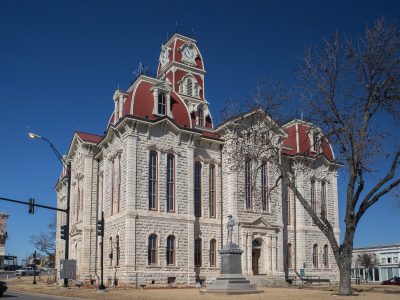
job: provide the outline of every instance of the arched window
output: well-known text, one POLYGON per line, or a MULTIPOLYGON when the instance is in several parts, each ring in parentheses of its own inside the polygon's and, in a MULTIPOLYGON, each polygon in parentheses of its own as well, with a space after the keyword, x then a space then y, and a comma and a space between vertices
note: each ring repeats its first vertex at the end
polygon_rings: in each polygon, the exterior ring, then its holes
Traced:
POLYGON ((324 218, 326 217, 326 183, 327 182, 323 181, 321 183, 321 217, 324 218))
POLYGON ((328 256, 329 252, 328 252, 329 250, 328 245, 324 245, 323 258, 323 263, 325 268, 328 268, 329 266, 329 258, 328 256))
POLYGON ((166 113, 166 95, 163 93, 159 93, 158 96, 158 114, 163 115, 167 114, 166 113))
MULTIPOLYGON (((315 212, 317 211, 316 196, 315 184, 315 180, 311 180, 311 207, 314 213, 315 212)), ((312 224, 315 225, 315 223, 312 219, 312 224)))
POLYGON ((210 251, 209 255, 210 259, 210 267, 216 267, 216 241, 215 239, 211 239, 210 242, 210 251))
POLYGON ((109 239, 109 265, 112 266, 113 254, 112 238, 111 236, 109 239))
POLYGON ((200 217, 201 215, 201 174, 202 166, 200 162, 195 162, 194 179, 194 195, 195 215, 196 217, 200 217))
POLYGON ((115 182, 114 184, 115 178, 115 160, 113 157, 111 165, 111 200, 110 215, 113 215, 114 207, 114 192, 115 182))
POLYGON ((252 201, 251 197, 252 191, 252 185, 251 166, 251 162, 248 158, 245 162, 245 195, 246 205, 246 209, 251 209, 252 207, 252 201))
POLYGON ((150 151, 149 160, 149 209, 152 210, 157 210, 157 152, 153 151, 150 151))
POLYGON ((262 164, 261 171, 261 187, 262 205, 262 209, 265 211, 270 211, 269 205, 270 206, 269 202, 268 183, 268 173, 267 162, 265 162, 262 164))
POLYGON ((198 125, 200 126, 204 126, 204 113, 203 109, 199 108, 201 109, 198 109, 198 125))
POLYGON ((318 152, 319 150, 319 138, 318 133, 313 133, 313 146, 312 144, 313 151, 318 152))
POLYGON ((209 167, 209 201, 210 217, 215 218, 216 216, 216 189, 215 167, 212 163, 209 167))
POLYGON ((99 254, 98 255, 99 260, 98 261, 98 265, 101 266, 101 263, 100 254, 102 250, 103 243, 101 242, 99 242, 99 246, 98 251, 99 254))
POLYGON ((287 246, 287 264, 288 268, 292 268, 293 267, 292 264, 292 245, 290 242, 287 246))
POLYGON ((315 244, 314 243, 312 252, 313 266, 314 268, 318 268, 318 246, 319 245, 315 244))
POLYGON ((121 212, 120 211, 121 193, 121 155, 119 155, 118 158, 118 166, 117 189, 117 213, 121 212))
POLYGON ((169 235, 167 239, 167 254, 166 252, 167 265, 175 265, 175 238, 173 235, 169 235))
POLYGON ((192 77, 191 79, 190 77, 186 79, 186 95, 191 96, 193 96, 193 82, 192 77))
POLYGON ((171 212, 175 211, 175 182, 175 168, 174 155, 172 154, 168 154, 167 157, 167 212, 171 212))
POLYGON ((151 234, 148 239, 148 264, 151 265, 157 264, 157 235, 153 234, 151 234))
POLYGON ((194 256, 195 262, 195 267, 200 267, 202 264, 202 242, 201 238, 198 238, 196 239, 195 240, 194 256))
POLYGON ((80 203, 80 196, 81 198, 80 190, 80 186, 79 188, 80 183, 80 179, 77 180, 77 184, 76 201, 76 221, 77 223, 79 219, 80 203))
POLYGON ((120 240, 118 234, 116 237, 116 266, 119 266, 120 262, 120 240))

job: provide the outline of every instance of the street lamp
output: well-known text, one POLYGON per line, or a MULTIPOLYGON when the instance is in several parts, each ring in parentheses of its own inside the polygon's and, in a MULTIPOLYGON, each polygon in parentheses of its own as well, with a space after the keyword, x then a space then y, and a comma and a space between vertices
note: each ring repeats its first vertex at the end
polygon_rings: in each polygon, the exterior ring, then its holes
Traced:
MULTIPOLYGON (((63 166, 64 167, 66 168, 68 181, 67 186, 67 206, 65 211, 66 213, 65 236, 65 253, 64 257, 67 261, 69 257, 69 233, 70 211, 70 202, 71 180, 71 162, 66 162, 65 160, 55 147, 49 140, 34 133, 28 133, 29 138, 34 139, 40 139, 46 141, 57 157, 63 166)), ((64 287, 68 287, 68 278, 64 278, 64 287)))

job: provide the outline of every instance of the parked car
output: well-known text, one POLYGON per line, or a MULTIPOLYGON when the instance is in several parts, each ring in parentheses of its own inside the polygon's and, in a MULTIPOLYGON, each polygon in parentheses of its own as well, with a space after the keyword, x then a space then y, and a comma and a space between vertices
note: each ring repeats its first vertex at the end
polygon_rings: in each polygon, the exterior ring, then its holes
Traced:
POLYGON ((5 292, 6 292, 7 288, 6 282, 0 281, 0 297, 2 297, 5 292))
POLYGON ((16 276, 33 276, 34 274, 39 275, 40 273, 40 269, 33 270, 35 269, 32 267, 26 267, 21 269, 20 269, 16 271, 16 276))
POLYGON ((400 287, 400 277, 394 277, 392 278, 382 282, 382 285, 399 285, 400 287))

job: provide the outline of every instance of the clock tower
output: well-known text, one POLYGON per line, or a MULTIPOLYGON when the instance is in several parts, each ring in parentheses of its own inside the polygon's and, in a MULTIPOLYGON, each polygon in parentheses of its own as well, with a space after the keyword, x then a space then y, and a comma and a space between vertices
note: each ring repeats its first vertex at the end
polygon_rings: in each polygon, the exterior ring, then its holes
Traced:
POLYGON ((184 102, 190 114, 192 128, 204 129, 213 127, 212 118, 209 109, 209 104, 204 95, 204 76, 206 72, 201 54, 196 44, 196 40, 180 34, 176 33, 166 43, 161 46, 161 52, 159 58, 157 77, 168 82, 171 86, 173 92, 177 94, 184 102))

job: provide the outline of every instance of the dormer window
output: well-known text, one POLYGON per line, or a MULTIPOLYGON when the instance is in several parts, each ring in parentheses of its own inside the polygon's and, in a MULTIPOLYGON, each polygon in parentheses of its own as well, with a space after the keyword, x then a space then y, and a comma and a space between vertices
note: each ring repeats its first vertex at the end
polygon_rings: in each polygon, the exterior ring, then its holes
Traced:
POLYGON ((318 133, 313 133, 313 142, 312 147, 313 151, 318 152, 319 150, 319 138, 318 133))
POLYGON ((128 94, 120 91, 118 90, 117 89, 113 96, 115 108, 114 109, 114 122, 117 122, 123 115, 123 105, 125 101, 128 96, 128 94))
POLYGON ((193 96, 193 83, 191 78, 188 78, 186 81, 186 94, 190 96, 193 96))
POLYGON ((199 109, 198 112, 198 125, 200 126, 204 126, 204 113, 203 109, 199 109))
POLYGON ((162 115, 166 115, 166 95, 163 93, 159 93, 158 96, 158 114, 162 115))
POLYGON ((159 86, 154 86, 152 90, 151 90, 153 94, 154 104, 152 113, 155 115, 160 116, 167 116, 171 118, 172 118, 171 107, 171 103, 170 86, 167 84, 159 84, 159 86))
POLYGON ((191 75, 187 75, 186 77, 179 82, 179 93, 192 97, 196 98, 200 98, 200 86, 197 82, 195 78, 191 75))

